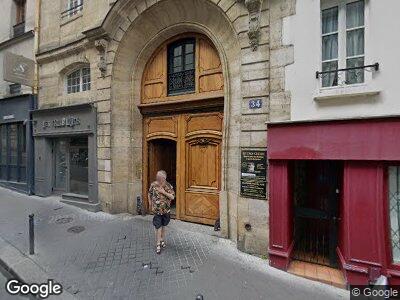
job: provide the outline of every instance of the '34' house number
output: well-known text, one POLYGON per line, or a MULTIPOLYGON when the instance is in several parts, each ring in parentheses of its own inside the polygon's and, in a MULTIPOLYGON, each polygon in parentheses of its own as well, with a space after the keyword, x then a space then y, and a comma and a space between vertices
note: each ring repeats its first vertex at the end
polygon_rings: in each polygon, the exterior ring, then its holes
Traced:
POLYGON ((249 108, 252 109, 257 109, 262 108, 262 99, 251 99, 249 102, 249 108))

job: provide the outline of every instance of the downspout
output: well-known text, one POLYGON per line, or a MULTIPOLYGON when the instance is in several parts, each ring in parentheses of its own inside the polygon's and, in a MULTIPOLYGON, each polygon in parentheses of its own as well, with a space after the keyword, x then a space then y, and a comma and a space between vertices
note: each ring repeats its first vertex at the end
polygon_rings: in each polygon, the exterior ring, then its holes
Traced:
MULTIPOLYGON (((33 55, 33 59, 35 63, 34 72, 34 83, 32 89, 33 94, 30 103, 30 111, 37 109, 38 105, 39 90, 40 86, 39 81, 39 67, 36 58, 37 53, 39 52, 40 32, 41 1, 42 0, 35 0, 35 12, 34 36, 33 55)), ((29 135, 30 142, 26 145, 29 145, 29 164, 30 166, 28 174, 29 174, 28 183, 29 181, 28 194, 30 195, 35 194, 35 148, 34 146, 35 142, 33 136, 33 122, 32 113, 29 113, 29 121, 27 125, 27 132, 29 129, 29 135)))
POLYGON ((35 77, 34 90, 34 94, 36 94, 38 100, 39 96, 39 86, 40 88, 39 79, 39 66, 36 60, 36 56, 39 52, 40 40, 40 32, 41 12, 41 0, 36 0, 35 3, 36 3, 35 12, 35 17, 34 38, 34 51, 35 71, 35 77))

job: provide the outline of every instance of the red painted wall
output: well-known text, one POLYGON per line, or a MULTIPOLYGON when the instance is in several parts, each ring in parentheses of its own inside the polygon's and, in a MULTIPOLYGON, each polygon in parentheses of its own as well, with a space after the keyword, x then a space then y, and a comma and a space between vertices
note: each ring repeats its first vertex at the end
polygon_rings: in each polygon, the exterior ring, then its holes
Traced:
POLYGON ((376 162, 363 162, 352 161, 345 162, 344 171, 343 200, 341 209, 342 213, 342 219, 340 223, 339 249, 343 267, 349 282, 353 284, 367 284, 370 279, 375 279, 373 274, 380 274, 385 271, 385 244, 385 222, 384 213, 386 206, 384 187, 384 169, 383 165, 376 162))
POLYGON ((290 163, 291 160, 344 160, 343 186, 339 230, 339 239, 337 251, 342 267, 347 279, 350 284, 366 284, 381 274, 388 275, 390 284, 400 284, 400 266, 392 265, 390 251, 390 241, 388 235, 388 207, 386 183, 387 178, 386 169, 386 163, 400 162, 400 118, 386 118, 388 119, 362 120, 270 125, 268 132, 268 144, 270 204, 270 244, 269 249, 271 265, 281 269, 287 269, 292 249, 293 228, 290 163))
POLYGON ((269 237, 269 246, 270 264, 275 267, 281 269, 286 270, 290 261, 290 257, 293 246, 293 209, 292 192, 290 182, 290 173, 288 162, 284 161, 271 161, 269 165, 269 200, 269 210, 270 214, 269 221, 270 225, 269 228, 270 232, 269 237))
POLYGON ((268 158, 281 160, 306 159, 335 160, 400 160, 400 154, 399 146, 400 142, 400 119, 390 118, 385 119, 346 121, 303 123, 297 124, 273 124, 269 125, 268 138, 268 158))

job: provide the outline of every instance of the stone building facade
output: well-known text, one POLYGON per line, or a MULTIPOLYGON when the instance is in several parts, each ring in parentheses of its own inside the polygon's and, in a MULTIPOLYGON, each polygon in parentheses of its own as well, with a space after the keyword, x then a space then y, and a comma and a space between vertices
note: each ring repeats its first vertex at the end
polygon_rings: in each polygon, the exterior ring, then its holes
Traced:
MULTIPOLYGON (((286 91, 279 99, 290 97, 290 117, 286 120, 272 118, 272 113, 268 124, 269 200, 269 218, 270 222, 269 257, 272 266, 301 275, 301 265, 305 262, 326 267, 339 275, 326 278, 320 270, 308 273, 308 277, 338 286, 376 284, 377 280, 384 278, 392 285, 399 283, 400 257, 399 237, 400 203, 400 152, 398 148, 400 119, 399 88, 397 81, 397 64, 394 64, 400 45, 398 40, 393 40, 386 28, 399 28, 400 22, 396 15, 400 5, 399 1, 357 0, 303 0, 293 4, 281 20, 276 22, 271 19, 271 106, 273 102, 272 90, 283 83, 286 91), (277 71, 280 80, 272 80, 273 63, 282 60, 283 70, 277 71), (273 54, 275 48, 280 50, 273 54)), ((306 270, 315 267, 308 265, 306 270)))
MULTIPOLYGON (((147 148, 145 115, 154 113, 143 101, 143 75, 156 50, 167 41, 188 35, 201 36, 214 49, 219 61, 223 80, 218 105, 223 120, 218 139, 220 147, 218 172, 217 201, 217 211, 221 224, 222 235, 236 242, 239 249, 252 253, 266 254, 268 247, 268 200, 241 196, 240 189, 241 175, 241 155, 243 150, 266 151, 266 122, 271 119, 284 120, 289 118, 290 94, 284 88, 284 67, 293 62, 293 48, 282 43, 282 18, 294 13, 294 1, 263 0, 144 0, 94 1, 42 0, 40 7, 40 36, 37 57, 40 81, 39 102, 40 115, 46 110, 55 111, 62 107, 72 116, 68 108, 88 103, 96 112, 96 126, 94 134, 96 138, 95 152, 96 160, 88 169, 95 169, 97 179, 91 183, 97 190, 96 199, 88 199, 94 204, 98 203, 104 212, 137 214, 137 201, 146 197, 144 188, 148 166, 143 157, 148 157, 147 148), (68 78, 74 70, 90 69, 90 88, 86 88, 81 84, 79 92, 72 92, 68 87, 68 78), (249 105, 255 101, 262 105, 255 106, 249 105)), ((176 102, 180 109, 191 110, 180 103, 176 102)), ((208 96, 207 103, 213 102, 214 96, 208 96)), ((48 137, 57 137, 56 133, 48 132, 48 137)), ((36 176, 43 181, 44 175, 39 172, 36 176)), ((37 163, 39 170, 41 162, 37 156, 37 163)))
POLYGON ((35 17, 37 9, 34 0, 5 0, 1 2, 2 8, 0 12, 0 185, 26 193, 30 194, 34 193, 33 178, 33 141, 31 135, 30 110, 35 109, 35 95, 34 86, 36 81, 35 74, 34 56, 35 44, 35 17))

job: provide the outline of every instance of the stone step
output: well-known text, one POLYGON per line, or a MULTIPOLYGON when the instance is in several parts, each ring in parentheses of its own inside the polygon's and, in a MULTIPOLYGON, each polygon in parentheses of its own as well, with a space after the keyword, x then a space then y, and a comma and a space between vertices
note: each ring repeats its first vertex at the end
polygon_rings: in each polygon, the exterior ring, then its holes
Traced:
POLYGON ((86 210, 94 212, 97 212, 101 210, 100 205, 99 203, 90 203, 88 197, 89 196, 83 195, 70 193, 62 194, 62 198, 61 202, 67 204, 79 207, 86 210))

